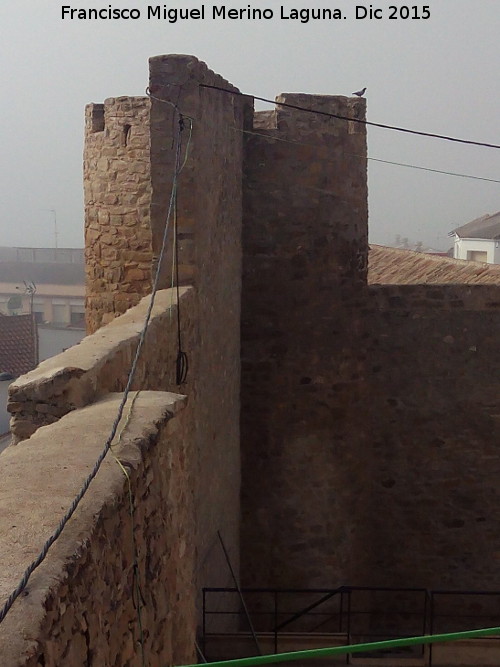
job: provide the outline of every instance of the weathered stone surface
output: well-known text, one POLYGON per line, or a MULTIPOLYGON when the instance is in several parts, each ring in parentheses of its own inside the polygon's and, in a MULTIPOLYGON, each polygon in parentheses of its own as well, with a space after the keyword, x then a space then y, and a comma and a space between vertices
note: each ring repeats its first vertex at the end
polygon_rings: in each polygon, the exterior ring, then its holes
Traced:
POLYGON ((440 311, 447 311, 459 309, 461 311, 475 311, 500 310, 500 271, 499 274, 499 284, 475 284, 471 285, 459 284, 444 284, 439 286, 430 284, 406 284, 372 285, 368 288, 373 301, 380 310, 391 310, 395 308, 403 308, 416 314, 421 310, 436 309, 440 311))
MULTIPOLYGON (((87 297, 86 310, 87 328, 90 333, 103 324, 104 315, 99 297, 103 295, 112 296, 114 291, 110 287, 115 278, 113 261, 121 260, 121 253, 123 234, 132 219, 136 237, 143 244, 149 264, 147 270, 131 271, 125 279, 132 281, 132 288, 128 290, 127 307, 134 305, 151 290, 151 231, 148 212, 137 208, 136 203, 143 196, 149 202, 151 195, 149 129, 150 100, 144 97, 122 97, 105 100, 104 105, 89 104, 86 109, 86 125, 84 161, 85 232, 87 283, 87 297), (101 280, 94 273, 98 266, 101 280)), ((107 313, 124 312, 111 309, 107 313)), ((113 299, 107 301, 113 309, 113 299)))
MULTIPOLYGON (((199 599, 202 585, 226 585, 232 581, 217 538, 217 529, 222 533, 236 571, 239 563, 239 413, 241 262, 242 135, 230 128, 242 125, 243 108, 249 103, 210 95, 207 99, 194 94, 200 80, 230 85, 192 57, 183 61, 174 56, 151 61, 151 79, 169 81, 171 69, 183 68, 182 79, 190 78, 185 97, 175 88, 167 86, 170 99, 196 118, 189 155, 179 182, 179 211, 181 278, 196 281, 196 289, 181 288, 181 344, 188 357, 188 376, 180 389, 190 397, 185 419, 196 452, 193 488, 184 491, 194 494, 196 509, 196 588, 199 599), (192 194, 197 183, 204 185, 195 198, 192 194)), ((131 107, 138 120, 145 108, 144 101, 128 102, 124 99, 107 101, 104 105, 109 116, 109 135, 87 137, 86 162, 86 230, 92 230, 93 245, 87 241, 88 305, 89 328, 96 331, 76 347, 13 384, 11 402, 23 403, 22 416, 33 410, 33 428, 58 417, 56 410, 79 409, 110 391, 123 391, 149 301, 145 300, 130 309, 150 287, 150 281, 136 282, 140 272, 150 269, 151 248, 159 252, 158 238, 163 232, 166 217, 165 200, 169 195, 167 176, 171 179, 172 143, 172 106, 157 101, 150 109, 155 125, 154 143, 159 153, 150 163, 157 168, 151 180, 155 187, 152 194, 137 181, 138 194, 116 186, 117 179, 126 177, 124 164, 133 165, 139 155, 131 149, 126 153, 115 132, 113 110, 128 113, 131 107), (93 158, 109 160, 108 173, 98 172, 93 158), (144 230, 146 226, 155 232, 153 244, 144 230)), ((162 290, 157 300, 132 389, 176 390, 175 365, 178 351, 175 291, 162 290)), ((175 649, 176 624, 182 620, 168 614, 163 629, 175 649)), ((171 283, 171 261, 167 255, 161 286, 171 283)))
MULTIPOLYGON (((43 362, 34 370, 19 378, 10 385, 8 409, 12 413, 11 430, 16 441, 22 440, 30 436, 36 428, 52 421, 51 417, 60 417, 70 411, 88 404, 111 391, 119 391, 125 388, 130 367, 133 360, 151 298, 146 296, 138 305, 94 334, 85 338, 80 344, 43 362), (27 414, 37 415, 32 417, 35 428, 26 419, 27 414)), ((143 352, 138 361, 136 373, 132 388, 158 390, 163 389, 175 390, 175 361, 177 352, 174 344, 176 331, 177 295, 175 289, 157 292, 143 352)), ((192 345, 194 296, 188 288, 182 287, 180 293, 183 315, 183 327, 186 343, 192 345)))
MULTIPOLYGON (((367 192, 366 169, 366 130, 361 124, 351 132, 346 122, 277 106, 275 113, 257 113, 254 121, 259 133, 246 139, 243 242, 242 353, 242 577, 247 586, 332 586, 359 579, 365 571, 364 536, 355 521, 368 501, 370 471, 364 466, 360 433, 347 426, 361 406, 359 349, 361 330, 356 305, 366 300, 367 228, 367 192)), ((364 117, 366 101, 337 97, 284 94, 277 101, 339 115, 364 117)))
MULTIPOLYGON (((259 136, 249 135, 245 151, 242 330, 242 578, 247 585, 332 587, 349 582, 368 585, 495 589, 499 543, 493 532, 500 518, 494 480, 499 474, 500 458, 494 451, 500 436, 500 351, 495 341, 500 323, 499 286, 494 284, 435 284, 439 279, 451 283, 456 266, 456 281, 498 283, 498 269, 400 251, 385 252, 388 276, 397 274, 400 284, 422 275, 429 284, 366 285, 367 229, 365 161, 365 140, 362 128, 277 107, 276 112, 255 115, 259 136), (309 146, 273 141, 274 137, 309 146), (400 275, 406 265, 409 276, 400 275)), ((289 95, 279 99, 300 106, 362 117, 364 101, 289 95)))
MULTIPOLYGON (((200 86, 206 84, 236 90, 192 56, 161 56, 150 60, 150 88, 155 98, 113 98, 87 109, 85 168, 87 309, 90 338, 12 384, 10 406, 15 437, 22 441, 15 456, 29 455, 30 475, 50 479, 44 462, 52 453, 50 436, 65 424, 79 424, 71 438, 72 471, 88 469, 87 450, 90 406, 107 392, 123 391, 148 304, 147 297, 162 245, 174 167, 178 108, 184 116, 182 172, 178 179, 177 215, 181 285, 180 313, 182 346, 189 359, 188 377, 181 390, 190 398, 184 412, 166 425, 172 448, 155 449, 155 433, 146 441, 152 458, 129 462, 136 487, 135 530, 140 533, 144 583, 165 576, 172 591, 185 584, 188 597, 178 605, 167 595, 154 598, 154 629, 148 636, 150 655, 168 654, 173 664, 192 660, 191 605, 201 587, 233 584, 216 537, 219 529, 238 570, 240 469, 243 473, 242 516, 242 580, 251 586, 334 586, 338 584, 439 587, 497 588, 498 524, 499 350, 500 299, 493 285, 367 285, 367 202, 365 126, 281 107, 252 117, 251 100, 200 86), (242 361, 242 468, 239 461, 240 357, 242 361), (197 552, 190 580, 181 557, 197 552), (181 521, 191 506, 194 520, 184 535, 181 521), (177 507, 181 511, 179 533, 169 533, 177 507), (241 299, 242 215, 243 219, 243 294, 241 299), (156 514, 164 507, 167 531, 156 514)), ((73 540, 74 560, 58 560, 47 592, 41 629, 25 631, 33 639, 23 664, 36 665, 41 645, 46 666, 89 661, 89 645, 95 665, 137 665, 137 634, 131 607, 130 552, 122 536, 126 520, 123 485, 112 489, 115 505, 96 508, 96 524, 86 524, 73 540)), ((132 389, 176 390, 175 363, 178 352, 175 289, 159 292, 132 389)), ((285 94, 278 101, 363 120, 366 101, 337 97, 285 94)), ((159 287, 171 285, 173 244, 171 227, 159 287)), ((435 263, 421 260, 411 269, 433 283, 435 263)), ((461 266, 469 282, 493 282, 493 270, 471 275, 470 267, 461 266)), ((34 587, 22 605, 40 608, 34 587)), ((389 271, 403 270, 399 254, 389 271)), ((11 634, 20 645, 20 624, 11 634)))
MULTIPOLYGON (((195 447, 182 412, 185 398, 176 394, 143 391, 131 407, 131 396, 119 429, 119 433, 131 408, 130 421, 112 449, 130 475, 134 520, 132 540, 128 483, 114 456, 109 453, 76 512, 31 579, 26 590, 0 626, 0 663, 4 667, 60 667, 64 665, 140 665, 140 633, 136 592, 140 586, 142 636, 147 663, 161 665, 193 662, 195 627, 195 531, 193 483, 195 447), (163 629, 174 617, 175 643, 163 629)), ((2 570, 0 577, 0 600, 4 600, 16 586, 22 574, 61 519, 92 468, 107 439, 122 396, 113 393, 100 402, 67 415, 56 424, 38 430, 29 441, 4 452, 1 458, 0 527, 2 570)))
MULTIPOLYGON (((177 220, 181 237, 179 246, 180 282, 194 284, 197 298, 196 323, 198 359, 189 369, 196 404, 196 436, 198 448, 197 494, 199 585, 229 585, 231 580, 217 537, 217 530, 221 531, 237 571, 239 563, 239 506, 240 460, 239 456, 241 252, 243 135, 233 128, 243 128, 245 115, 251 108, 249 99, 200 88, 200 83, 238 90, 204 64, 191 56, 159 56, 150 59, 150 89, 155 91, 156 98, 174 102, 185 117, 182 134, 183 160, 189 143, 186 163, 179 177, 178 188, 177 220), (187 116, 194 118, 190 142, 190 126, 187 116), (191 244, 185 244, 183 239, 189 234, 191 244)), ((168 206, 175 154, 172 148, 172 132, 176 136, 179 119, 172 106, 153 99, 151 105, 151 172, 152 188, 151 221, 154 269, 161 246, 168 206)), ((170 235, 160 281, 161 286, 170 285, 172 243, 170 235)))
MULTIPOLYGON (((369 535, 370 577, 380 585, 402 586, 411 581, 413 586, 477 590, 498 590, 497 569, 499 545, 496 527, 500 520, 499 501, 496 481, 500 472, 500 458, 496 447, 500 437, 500 422, 495 417, 500 411, 500 352, 497 342, 497 333, 500 327, 500 311, 462 307, 451 310, 422 304, 419 308, 404 303, 379 310, 376 304, 366 319, 363 377, 368 389, 367 402, 356 430, 365 432, 364 464, 371 469, 370 502, 364 513, 365 534, 369 535)), ((465 303, 470 299, 468 286, 463 286, 465 303)), ((483 287, 479 286, 473 290, 478 297, 483 287)))

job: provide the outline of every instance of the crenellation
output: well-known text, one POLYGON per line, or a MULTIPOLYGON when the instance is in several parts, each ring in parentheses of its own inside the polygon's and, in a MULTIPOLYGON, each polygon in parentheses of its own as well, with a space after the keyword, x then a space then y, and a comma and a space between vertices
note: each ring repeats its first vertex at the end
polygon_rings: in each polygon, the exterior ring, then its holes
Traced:
MULTIPOLYGON (((363 442, 355 431, 346 438, 346 425, 362 399, 358 387, 364 361, 358 359, 362 330, 354 316, 355 309, 366 302, 367 216, 366 161, 352 156, 366 156, 366 132, 350 134, 345 121, 279 105, 283 103, 347 117, 351 106, 349 98, 286 93, 276 97, 276 111, 256 114, 254 125, 258 133, 245 135, 245 159, 243 249, 242 353, 242 577, 246 585, 303 586, 334 585, 357 577, 364 564, 363 551, 358 549, 358 535, 348 527, 350 515, 356 515, 364 493, 352 498, 343 477, 358 474, 359 480, 367 479, 360 454, 363 442), (326 495, 328 487, 336 490, 335 514, 340 521, 332 521, 330 504, 310 502, 311 487, 326 495), (295 519, 290 521, 283 505, 283 497, 287 498, 286 506, 295 519), (298 481, 305 474, 310 482, 302 486, 298 481)), ((356 103, 356 113, 364 118, 365 100, 356 103)))
MULTIPOLYGON (((105 131, 96 134, 93 130, 95 124, 87 123, 84 157, 84 184, 86 223, 87 303, 86 315, 88 332, 94 331, 102 322, 104 315, 94 302, 98 294, 116 284, 116 266, 112 263, 119 260, 121 248, 125 247, 123 239, 124 226, 134 225, 142 246, 148 250, 151 258, 151 235, 147 217, 142 210, 140 216, 141 224, 137 225, 139 218, 137 203, 142 196, 142 202, 149 203, 149 179, 150 165, 148 124, 150 100, 145 97, 107 98, 103 105, 89 105, 86 113, 92 120, 96 115, 96 106, 103 109, 105 131), (96 280, 92 268, 98 262, 104 273, 96 280), (99 235, 95 233, 99 229, 107 232, 99 235), (101 277, 108 281, 103 283, 101 277)), ((131 277, 133 284, 125 289, 129 296, 127 303, 132 306, 151 289, 151 275, 149 270, 142 270, 131 277)), ((117 312, 124 312, 121 303, 117 312)), ((110 306, 116 301, 108 300, 110 306)))
MULTIPOLYGON (((499 285, 367 284, 368 232, 366 99, 287 92, 277 96, 274 110, 254 113, 253 101, 193 56, 171 55, 150 58, 149 97, 114 97, 86 107, 84 167, 88 337, 10 385, 13 439, 24 443, 0 462, 10 496, 27 512, 40 510, 18 500, 24 492, 23 457, 38 493, 56 482, 64 485, 72 476, 46 473, 63 462, 67 470, 88 469, 94 447, 92 432, 106 436, 100 418, 109 418, 126 384, 150 304, 151 281, 166 237, 166 250, 156 297, 131 389, 140 391, 141 420, 131 420, 133 432, 118 453, 131 473, 141 586, 149 597, 144 612, 148 651, 174 665, 192 661, 201 587, 233 585, 216 536, 220 529, 240 579, 247 586, 332 588, 339 585, 497 588, 499 456, 495 449, 500 432, 498 327, 500 323, 499 285), (173 273, 173 219, 166 225, 175 175, 176 211, 180 303, 173 273), (177 386, 178 322, 189 368, 186 380, 177 386), (154 412, 171 401, 184 404, 181 415, 154 412), (180 172, 176 173, 176 141, 180 138, 180 172), (53 446, 62 432, 64 445, 53 446)), ((50 576, 39 570, 43 588, 18 601, 17 615, 31 606, 41 618, 39 639, 31 641, 9 632, 25 650, 23 666, 80 664, 90 649, 95 664, 131 664, 137 657, 137 626, 132 600, 134 561, 130 546, 130 516, 123 476, 109 455, 104 462, 105 496, 88 495, 89 513, 77 511, 61 556, 54 544, 50 576)), ((12 541, 14 567, 25 568, 23 540, 12 541)), ((392 259, 398 275, 401 256, 392 259)), ((220 625, 234 630, 231 618, 220 625)))
POLYGON ((86 107, 85 118, 85 123, 86 131, 91 132, 89 133, 103 132, 105 129, 104 108, 104 104, 90 104, 86 107))

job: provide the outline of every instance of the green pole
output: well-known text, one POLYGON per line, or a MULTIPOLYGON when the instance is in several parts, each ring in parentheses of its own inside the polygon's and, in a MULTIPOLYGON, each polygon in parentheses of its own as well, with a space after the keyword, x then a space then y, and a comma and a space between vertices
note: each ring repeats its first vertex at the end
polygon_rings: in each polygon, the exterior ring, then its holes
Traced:
MULTIPOLYGON (((456 641, 462 639, 477 638, 500 634, 500 627, 489 628, 460 632, 412 637, 400 639, 325 648, 275 654, 214 662, 209 663, 210 667, 250 667, 289 661, 324 657, 392 648, 456 641)), ((188 665, 182 667, 198 667, 195 665, 188 665)))

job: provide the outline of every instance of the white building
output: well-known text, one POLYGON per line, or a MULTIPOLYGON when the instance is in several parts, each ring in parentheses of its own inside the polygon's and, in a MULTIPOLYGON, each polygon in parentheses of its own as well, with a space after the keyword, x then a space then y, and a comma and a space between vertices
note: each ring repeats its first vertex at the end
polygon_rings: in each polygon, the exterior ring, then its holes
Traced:
POLYGON ((85 274, 83 249, 63 248, 16 248, 0 247, 0 313, 7 315, 34 313, 37 323, 63 327, 84 328, 85 274))
POLYGON ((464 225, 454 230, 450 235, 454 235, 454 258, 494 264, 500 264, 500 211, 492 215, 487 214, 464 225))

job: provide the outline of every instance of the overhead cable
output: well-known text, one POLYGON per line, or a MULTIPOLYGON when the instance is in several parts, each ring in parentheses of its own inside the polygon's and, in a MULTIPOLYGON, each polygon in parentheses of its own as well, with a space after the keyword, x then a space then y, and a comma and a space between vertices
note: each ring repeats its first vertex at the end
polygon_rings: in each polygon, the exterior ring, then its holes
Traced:
POLYGON ((293 109, 299 111, 356 123, 368 126, 376 127, 414 135, 427 137, 444 140, 457 143, 497 149, 500 149, 500 144, 496 144, 464 139, 433 133, 415 130, 366 120, 325 111, 312 109, 298 105, 287 103, 247 94, 217 86, 200 83, 199 86, 204 88, 216 90, 232 95, 250 97, 254 99, 278 106, 293 109))
MULTIPOLYGON (((500 180, 453 172, 415 165, 407 163, 403 163, 372 157, 354 154, 342 153, 346 156, 397 166, 409 168, 452 176, 494 183, 500 183, 500 180)), ((316 144, 312 144, 284 138, 272 135, 233 127, 234 130, 245 134, 259 136, 270 140, 314 148, 317 150, 324 147, 316 144)), ((331 161, 326 158, 326 162, 331 161)))

